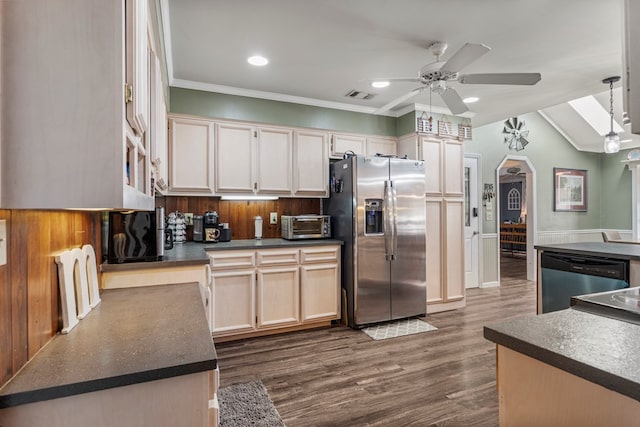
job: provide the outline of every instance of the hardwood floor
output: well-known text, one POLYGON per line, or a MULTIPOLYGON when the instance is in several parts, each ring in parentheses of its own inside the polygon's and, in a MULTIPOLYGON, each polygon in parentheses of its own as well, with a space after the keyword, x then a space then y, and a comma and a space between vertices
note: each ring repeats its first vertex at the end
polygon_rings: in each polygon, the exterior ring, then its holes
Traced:
POLYGON ((309 426, 498 426, 498 404, 495 376, 495 345, 483 338, 482 326, 511 318, 535 313, 535 283, 507 276, 503 274, 503 285, 497 288, 467 290, 467 308, 429 315, 424 319, 440 329, 436 331, 379 341, 373 341, 363 333, 343 326, 216 344, 221 375, 221 387, 259 379, 265 384, 271 398, 288 427, 309 426))

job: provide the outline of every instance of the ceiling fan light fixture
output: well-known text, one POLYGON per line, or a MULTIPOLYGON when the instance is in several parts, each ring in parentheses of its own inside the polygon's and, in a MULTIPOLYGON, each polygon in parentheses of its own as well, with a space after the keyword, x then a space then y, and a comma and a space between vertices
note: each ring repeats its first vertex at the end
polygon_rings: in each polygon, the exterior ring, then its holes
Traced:
POLYGON ((384 88, 389 86, 391 82, 387 81, 375 81, 371 83, 371 86, 375 88, 384 88))
POLYGON ((618 76, 614 76, 604 79, 602 82, 609 85, 610 91, 610 109, 609 113, 610 117, 610 132, 605 136, 604 143, 604 152, 609 154, 612 153, 617 153, 620 149, 620 138, 617 133, 614 132, 613 127, 614 118, 613 105, 613 83, 618 81, 621 78, 618 76))
POLYGON ((465 104, 474 103, 478 101, 480 99, 477 97, 466 97, 468 98, 464 98, 463 101, 465 104))
POLYGON ((269 60, 266 58, 260 55, 256 55, 249 57, 247 60, 248 63, 255 66, 264 66, 268 64, 269 60))

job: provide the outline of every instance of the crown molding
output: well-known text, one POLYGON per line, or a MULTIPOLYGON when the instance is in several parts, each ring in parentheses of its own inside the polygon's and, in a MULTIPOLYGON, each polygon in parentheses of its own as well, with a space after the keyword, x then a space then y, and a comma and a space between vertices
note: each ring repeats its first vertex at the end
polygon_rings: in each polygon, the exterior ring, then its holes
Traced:
MULTIPOLYGON (((170 81, 170 86, 174 87, 226 94, 291 103, 334 109, 349 111, 367 114, 373 114, 377 108, 361 106, 296 96, 278 93, 254 90, 214 84, 172 78, 170 81)), ((393 117, 399 117, 395 112, 389 112, 381 115, 393 117)))

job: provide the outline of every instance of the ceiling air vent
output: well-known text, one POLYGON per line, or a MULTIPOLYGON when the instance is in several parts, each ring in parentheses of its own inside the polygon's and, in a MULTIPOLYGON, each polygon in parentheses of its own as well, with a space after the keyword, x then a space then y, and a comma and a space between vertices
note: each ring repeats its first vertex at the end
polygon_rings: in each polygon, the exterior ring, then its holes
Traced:
POLYGON ((344 96, 357 99, 369 100, 375 97, 375 94, 368 93, 363 91, 351 90, 344 96))

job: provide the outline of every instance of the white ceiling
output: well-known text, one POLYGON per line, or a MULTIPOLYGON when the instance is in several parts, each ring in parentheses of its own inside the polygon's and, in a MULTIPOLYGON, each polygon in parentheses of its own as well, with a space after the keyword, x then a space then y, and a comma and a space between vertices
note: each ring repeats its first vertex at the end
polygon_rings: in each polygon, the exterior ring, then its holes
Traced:
MULTIPOLYGON (((434 41, 448 42, 449 48, 442 59, 446 60, 466 42, 484 43, 493 49, 465 69, 462 73, 541 72, 542 80, 535 86, 468 85, 452 83, 462 97, 478 96, 480 101, 469 105, 474 126, 500 121, 509 117, 558 105, 570 100, 608 90, 600 81, 609 76, 622 74, 622 30, 623 0, 395 0, 233 0, 160 0, 170 85, 365 112, 370 112, 416 87, 415 83, 396 83, 385 89, 373 89, 369 80, 384 77, 416 77, 421 66, 436 60, 426 48, 434 41), (271 62, 265 68, 247 65, 246 57, 257 53, 267 56, 271 62), (377 94, 371 101, 346 98, 344 94, 353 89, 377 94)), ((394 116, 411 108, 430 105, 427 90, 388 113, 394 116)), ((438 95, 434 95, 431 103, 439 110, 445 107, 438 95)), ((580 149, 592 150, 592 146, 580 146, 584 136, 573 138, 580 149)), ((557 120, 562 114, 551 108, 545 111, 557 120)), ((563 133, 571 134, 561 123, 556 123, 563 133)))

